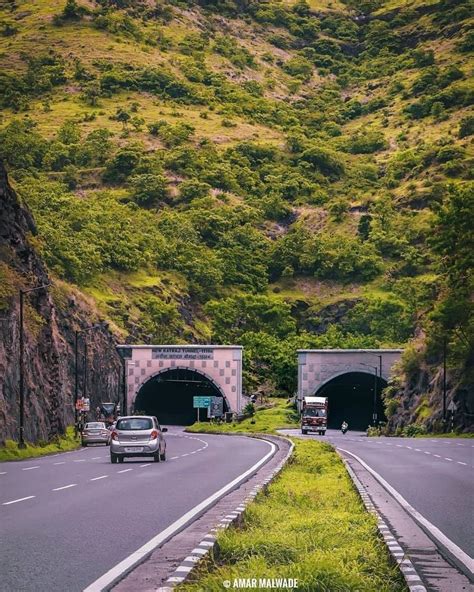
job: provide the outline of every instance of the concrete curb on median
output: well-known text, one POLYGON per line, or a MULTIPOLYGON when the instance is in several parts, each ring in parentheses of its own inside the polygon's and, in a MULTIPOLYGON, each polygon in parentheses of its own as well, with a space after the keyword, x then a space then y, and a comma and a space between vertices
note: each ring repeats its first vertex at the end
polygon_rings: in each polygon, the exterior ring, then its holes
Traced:
MULTIPOLYGON (((171 592, 174 587, 186 581, 190 576, 193 570, 200 562, 204 558, 217 547, 217 535, 219 530, 227 528, 231 525, 237 523, 244 512, 248 504, 252 502, 260 491, 264 490, 283 468, 293 453, 294 447, 294 443, 289 439, 279 436, 271 436, 277 440, 284 440, 290 443, 289 450, 285 456, 272 471, 270 474, 255 485, 245 499, 231 512, 226 515, 209 533, 205 535, 201 541, 182 562, 167 579, 164 585, 156 589, 156 592, 171 592)), ((263 435, 255 435, 254 437, 271 442, 270 438, 263 435)), ((415 592, 425 592, 416 590, 415 592)))
POLYGON ((409 558, 405 553, 392 532, 385 522, 373 503, 369 494, 345 459, 340 454, 348 473, 358 491, 364 505, 368 511, 376 516, 378 529, 392 557, 398 565, 406 582, 410 592, 427 592, 427 588, 424 585, 421 578, 409 558))

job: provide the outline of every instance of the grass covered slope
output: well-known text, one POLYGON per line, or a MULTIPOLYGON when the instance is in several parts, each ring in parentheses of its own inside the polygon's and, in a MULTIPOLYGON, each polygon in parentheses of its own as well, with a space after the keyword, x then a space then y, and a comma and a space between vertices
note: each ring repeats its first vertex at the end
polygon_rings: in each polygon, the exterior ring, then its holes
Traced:
POLYGON ((298 590, 309 592, 332 592, 352 590, 362 590, 366 592, 401 592, 407 589, 398 568, 391 564, 387 550, 378 533, 375 517, 367 513, 347 474, 340 458, 329 445, 314 441, 296 441, 294 456, 275 481, 248 506, 243 516, 243 523, 238 527, 231 527, 218 535, 219 555, 198 567, 195 582, 180 585, 177 590, 216 592, 222 590, 222 581, 237 578, 298 578, 298 590))
POLYGON ((0 462, 20 460, 30 458, 34 458, 51 454, 55 454, 76 449, 80 447, 80 440, 74 435, 74 427, 70 426, 66 429, 66 434, 57 438, 52 442, 39 443, 35 445, 26 442, 26 448, 22 449, 18 449, 18 443, 12 440, 7 440, 4 446, 0 447, 0 462))
POLYGON ((240 342, 246 349, 245 387, 250 391, 260 384, 266 390, 293 393, 296 347, 368 347, 404 345, 446 290, 445 256, 433 243, 450 195, 472 195, 473 132, 472 19, 467 1, 410 2, 401 0, 229 2, 166 0, 156 3, 122 0, 31 0, 0 7, 0 156, 6 160, 19 193, 34 213, 39 232, 36 243, 54 274, 91 296, 119 333, 132 342, 240 342))

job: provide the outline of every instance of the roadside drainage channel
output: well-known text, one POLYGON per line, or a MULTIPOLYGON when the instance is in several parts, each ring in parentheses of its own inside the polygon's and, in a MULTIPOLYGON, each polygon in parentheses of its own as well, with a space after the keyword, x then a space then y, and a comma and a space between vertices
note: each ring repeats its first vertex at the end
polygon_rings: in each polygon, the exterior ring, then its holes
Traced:
POLYGON ((217 550, 217 536, 220 530, 228 528, 229 526, 239 522, 243 513, 245 512, 246 506, 252 502, 260 491, 264 490, 285 466, 292 454, 294 449, 294 444, 285 438, 264 436, 259 436, 257 436, 274 443, 276 441, 280 442, 283 440, 289 444, 289 448, 287 454, 278 463, 267 476, 256 483, 244 499, 237 507, 222 518, 202 539, 191 552, 165 581, 163 586, 157 587, 156 592, 171 592, 173 588, 191 578, 192 573, 201 560, 207 556, 210 552, 217 550))
POLYGON ((428 592, 421 578, 410 559, 405 552, 373 503, 367 491, 344 457, 340 455, 349 474, 367 510, 376 516, 378 529, 388 549, 390 554, 399 567, 405 580, 410 592, 428 592))

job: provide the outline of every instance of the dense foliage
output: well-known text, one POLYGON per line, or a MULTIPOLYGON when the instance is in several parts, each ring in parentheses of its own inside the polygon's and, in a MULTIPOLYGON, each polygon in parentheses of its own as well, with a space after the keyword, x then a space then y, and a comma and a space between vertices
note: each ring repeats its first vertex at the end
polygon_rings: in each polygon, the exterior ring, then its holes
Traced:
POLYGON ((472 105, 474 94, 468 63, 472 45, 467 1, 442 0, 427 7, 374 0, 343 3, 240 0, 165 0, 158 3, 103 0, 86 4, 69 0, 55 14, 44 0, 39 1, 43 22, 38 30, 32 14, 12 4, 0 10, 0 108, 0 155, 7 163, 20 194, 33 211, 39 230, 37 244, 55 274, 91 293, 105 313, 135 340, 239 342, 246 346, 246 389, 262 388, 288 394, 294 390, 295 350, 301 347, 360 347, 404 345, 421 325, 428 333, 428 347, 436 350, 443 335, 451 339, 455 364, 466 365, 472 354, 472 320, 469 314, 472 259, 469 222, 472 218, 472 105))

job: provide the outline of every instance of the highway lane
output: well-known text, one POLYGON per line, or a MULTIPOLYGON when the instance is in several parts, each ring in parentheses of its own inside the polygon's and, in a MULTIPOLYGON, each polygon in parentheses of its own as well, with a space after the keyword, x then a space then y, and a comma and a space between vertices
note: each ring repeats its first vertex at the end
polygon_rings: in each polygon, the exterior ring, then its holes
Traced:
MULTIPOLYGON (((328 430, 325 436, 301 436, 330 442, 335 446, 353 453, 363 460, 392 486, 419 512, 467 554, 474 558, 474 440, 469 439, 391 438, 369 438, 362 432, 348 432, 345 436, 338 430, 328 430)), ((301 435, 299 430, 284 430, 288 434, 301 435)))
POLYGON ((108 448, 96 446, 81 450, 29 461, 0 463, 0 591, 5 592, 72 592, 82 590, 192 508, 251 467, 269 452, 270 448, 266 442, 247 438, 210 435, 185 435, 179 428, 174 428, 166 435, 168 461, 161 463, 153 463, 144 458, 128 459, 122 464, 110 464, 108 448))

